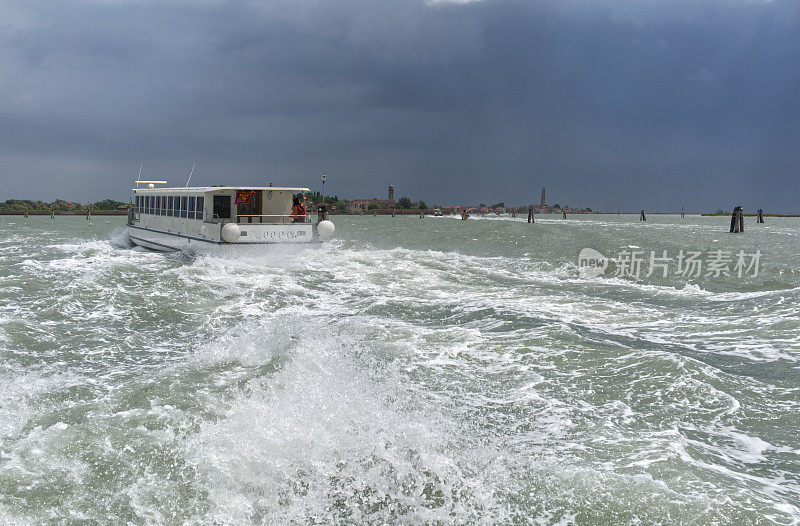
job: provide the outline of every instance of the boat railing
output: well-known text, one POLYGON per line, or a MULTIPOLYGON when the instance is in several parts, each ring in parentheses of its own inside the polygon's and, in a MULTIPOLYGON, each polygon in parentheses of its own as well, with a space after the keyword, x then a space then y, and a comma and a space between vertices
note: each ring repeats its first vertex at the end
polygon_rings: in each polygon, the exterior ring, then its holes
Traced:
POLYGON ((299 217, 292 214, 237 214, 237 223, 242 224, 282 224, 305 223, 311 222, 311 214, 306 214, 299 217))

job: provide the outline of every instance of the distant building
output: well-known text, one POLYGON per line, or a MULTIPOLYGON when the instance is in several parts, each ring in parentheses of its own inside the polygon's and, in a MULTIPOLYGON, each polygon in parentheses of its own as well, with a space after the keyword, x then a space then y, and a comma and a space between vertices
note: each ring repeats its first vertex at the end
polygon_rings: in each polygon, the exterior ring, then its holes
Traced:
POLYGON ((359 214, 368 212, 375 209, 382 210, 391 210, 396 208, 396 203, 394 197, 394 189, 393 185, 389 185, 387 199, 354 199, 349 201, 347 205, 347 214, 359 214))
POLYGON ((545 206, 546 204, 545 187, 543 187, 541 193, 541 202, 540 204, 541 206, 545 206))

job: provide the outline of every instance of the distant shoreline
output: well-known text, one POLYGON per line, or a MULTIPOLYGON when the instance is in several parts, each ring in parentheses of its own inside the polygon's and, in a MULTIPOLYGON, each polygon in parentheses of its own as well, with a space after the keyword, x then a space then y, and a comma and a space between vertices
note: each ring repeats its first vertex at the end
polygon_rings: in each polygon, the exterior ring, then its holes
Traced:
MULTIPOLYGON (((800 214, 790 214, 768 213, 761 214, 765 217, 800 217, 800 214)), ((702 213, 701 216, 730 216, 732 213, 702 213)), ((758 214, 752 213, 742 214, 746 217, 757 217, 758 214)))
MULTIPOLYGON (((125 216, 129 213, 126 211, 91 211, 91 215, 116 216, 125 216)), ((56 211, 53 215, 62 216, 86 216, 88 212, 62 212, 56 211)), ((10 211, 0 211, 0 215, 5 215, 24 216, 26 212, 10 211)), ((50 216, 51 212, 34 212, 27 212, 29 216, 37 215, 38 216, 50 216)))
MULTIPOLYGON (((91 211, 91 215, 96 216, 127 216, 127 211, 91 211)), ((795 218, 800 217, 800 214, 763 213, 763 217, 782 217, 795 218)), ((60 216, 86 216, 87 212, 62 212, 56 211, 53 215, 60 216)), ((346 215, 379 215, 389 215, 392 213, 382 210, 375 210, 362 214, 343 214, 346 215)), ((396 215, 417 215, 423 211, 417 210, 395 210, 396 215)), ((0 216, 24 216, 26 212, 12 211, 0 211, 0 216)), ((594 212, 590 213, 571 213, 574 215, 590 215, 594 214, 611 215, 620 215, 615 212, 594 212)), ((730 213, 701 213, 700 216, 706 217, 725 216, 730 216, 730 213)), ((30 216, 50 216, 51 212, 34 212, 32 211, 27 213, 30 216)), ((679 215, 679 213, 672 213, 654 212, 647 215, 679 215)), ((758 214, 744 214, 745 217, 756 217, 758 214)), ((425 215, 432 215, 432 211, 425 210, 425 215)), ((558 215, 556 214, 536 214, 537 216, 544 215, 558 215)), ((627 215, 636 214, 633 212, 626 212, 627 215)), ((691 213, 686 215, 697 215, 691 213)))

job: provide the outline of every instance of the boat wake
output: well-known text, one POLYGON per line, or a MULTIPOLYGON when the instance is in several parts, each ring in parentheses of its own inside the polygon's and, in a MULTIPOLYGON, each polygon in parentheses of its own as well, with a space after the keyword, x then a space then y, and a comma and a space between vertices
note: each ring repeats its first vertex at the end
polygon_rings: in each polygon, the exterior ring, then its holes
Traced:
POLYGON ((574 262, 548 258, 425 248, 387 248, 346 239, 323 245, 266 247, 249 253, 165 254, 131 248, 118 231, 106 241, 68 237, 1 252, 4 286, 0 300, 0 380, 5 394, 0 405, 0 522, 40 522, 59 518, 90 521, 259 523, 264 522, 523 522, 535 517, 543 522, 743 522, 800 520, 800 480, 794 470, 800 449, 791 431, 800 424, 796 382, 788 373, 800 359, 800 340, 794 332, 800 290, 791 273, 772 276, 771 290, 729 291, 703 284, 648 283, 620 278, 582 279, 574 262))

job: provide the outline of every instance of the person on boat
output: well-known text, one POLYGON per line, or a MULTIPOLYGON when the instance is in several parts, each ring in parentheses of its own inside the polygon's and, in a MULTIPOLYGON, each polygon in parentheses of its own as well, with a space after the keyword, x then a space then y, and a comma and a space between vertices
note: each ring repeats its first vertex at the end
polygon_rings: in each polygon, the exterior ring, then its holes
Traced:
POLYGON ((305 218, 305 214, 306 214, 304 205, 300 201, 298 197, 293 197, 293 204, 291 217, 292 217, 294 222, 303 222, 305 218))

